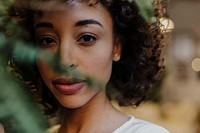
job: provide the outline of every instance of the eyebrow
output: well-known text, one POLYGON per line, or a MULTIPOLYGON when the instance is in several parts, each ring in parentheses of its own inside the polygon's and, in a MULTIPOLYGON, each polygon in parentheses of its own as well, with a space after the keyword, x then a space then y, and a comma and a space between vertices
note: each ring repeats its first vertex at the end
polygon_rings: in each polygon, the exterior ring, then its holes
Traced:
POLYGON ((100 26, 103 27, 103 25, 99 22, 95 20, 91 19, 87 19, 85 20, 81 20, 76 23, 75 22, 75 27, 82 26, 89 24, 95 24, 100 26))
POLYGON ((35 27, 36 28, 43 28, 41 27, 49 28, 53 28, 54 27, 53 24, 46 22, 40 22, 36 24, 35 27))
MULTIPOLYGON (((95 24, 100 26, 103 27, 103 25, 99 22, 95 20, 91 19, 87 19, 85 20, 81 20, 75 23, 75 27, 82 26, 89 24, 95 24)), ((35 27, 36 28, 44 28, 42 27, 47 28, 53 28, 54 27, 52 23, 44 22, 40 22, 36 24, 35 27)))

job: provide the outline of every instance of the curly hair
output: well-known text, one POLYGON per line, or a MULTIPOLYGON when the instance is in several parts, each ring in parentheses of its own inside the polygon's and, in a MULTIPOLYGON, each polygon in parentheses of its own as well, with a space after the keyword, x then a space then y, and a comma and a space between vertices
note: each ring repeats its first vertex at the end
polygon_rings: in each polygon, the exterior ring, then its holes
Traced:
MULTIPOLYGON (((121 59, 117 62, 113 62, 113 67, 111 77, 109 82, 112 86, 116 90, 118 94, 116 98, 119 102, 120 105, 134 105, 138 106, 145 98, 148 93, 152 90, 152 86, 159 78, 164 67, 162 63, 161 54, 164 36, 160 28, 161 26, 159 19, 164 16, 165 10, 165 4, 159 0, 154 0, 155 9, 154 14, 157 19, 152 23, 147 23, 140 14, 137 6, 134 1, 130 3, 126 0, 97 0, 96 5, 99 1, 110 13, 113 21, 114 28, 113 26, 115 36, 120 37, 121 41, 122 47, 121 59)), ((14 68, 14 71, 18 77, 24 84, 25 86, 29 88, 39 102, 43 104, 45 108, 50 114, 55 112, 60 105, 43 82, 39 73, 38 69, 36 65, 24 63, 20 61, 15 58, 11 59, 11 60, 10 66, 14 68)), ((28 8, 21 7, 14 11, 13 9, 11 12, 12 15, 16 10, 21 19, 22 18, 20 23, 24 25, 26 30, 31 33, 29 38, 34 42, 33 26, 33 22, 34 14, 32 10, 28 8)))

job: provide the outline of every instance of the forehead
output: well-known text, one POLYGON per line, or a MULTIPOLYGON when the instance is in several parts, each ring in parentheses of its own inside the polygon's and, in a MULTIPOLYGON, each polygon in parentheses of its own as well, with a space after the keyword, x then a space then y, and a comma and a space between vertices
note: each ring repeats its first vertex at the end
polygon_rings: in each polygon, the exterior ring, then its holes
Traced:
POLYGON ((84 25, 86 26, 88 24, 95 24, 102 27, 110 27, 111 29, 113 28, 113 24, 111 16, 109 12, 101 3, 97 3, 94 5, 87 5, 89 4, 84 2, 78 1, 73 1, 70 3, 60 2, 51 1, 53 2, 52 4, 50 0, 50 4, 46 4, 42 7, 39 9, 41 9, 39 15, 35 15, 34 23, 34 27, 39 24, 37 23, 43 22, 41 23, 46 22, 51 23, 55 26, 57 26, 57 25, 65 27, 67 25, 65 24, 71 25, 77 27, 77 25, 84 25))
MULTIPOLYGON (((36 17, 43 17, 47 15, 48 13, 48 16, 52 14, 60 14, 60 12, 69 12, 73 13, 77 12, 77 17, 79 13, 81 15, 85 14, 84 13, 83 11, 87 12, 88 15, 84 15, 84 16, 88 16, 96 13, 96 16, 101 16, 112 17, 109 12, 107 8, 102 4, 99 1, 95 0, 44 0, 46 1, 38 0, 34 1, 33 0, 30 4, 32 5, 30 5, 33 10, 36 17), (109 14, 109 16, 106 15, 109 14)), ((68 16, 67 14, 66 18, 68 16)))
POLYGON ((83 4, 89 6, 95 6, 100 4, 103 5, 99 2, 101 1, 95 0, 44 0, 46 1, 42 0, 32 0, 31 2, 30 0, 29 6, 32 10, 37 11, 43 12, 46 11, 55 11, 62 10, 66 8, 67 5, 69 9, 69 6, 74 6, 78 4, 83 4))

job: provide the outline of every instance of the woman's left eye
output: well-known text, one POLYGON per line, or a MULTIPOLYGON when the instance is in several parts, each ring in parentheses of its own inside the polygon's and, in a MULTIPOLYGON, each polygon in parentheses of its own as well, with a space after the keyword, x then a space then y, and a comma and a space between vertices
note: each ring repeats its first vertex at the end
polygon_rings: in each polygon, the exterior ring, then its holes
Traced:
POLYGON ((97 39, 94 35, 86 34, 87 35, 83 35, 80 37, 78 37, 80 38, 76 41, 82 45, 90 45, 94 43, 97 39))

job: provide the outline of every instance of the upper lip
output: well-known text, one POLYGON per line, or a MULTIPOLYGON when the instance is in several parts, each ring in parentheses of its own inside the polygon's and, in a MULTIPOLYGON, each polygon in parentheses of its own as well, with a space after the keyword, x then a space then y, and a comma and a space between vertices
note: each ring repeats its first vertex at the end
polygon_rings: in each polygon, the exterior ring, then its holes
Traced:
POLYGON ((82 82, 86 82, 85 81, 81 79, 71 78, 58 78, 52 81, 53 84, 64 84, 68 85, 82 82))

